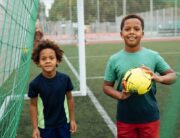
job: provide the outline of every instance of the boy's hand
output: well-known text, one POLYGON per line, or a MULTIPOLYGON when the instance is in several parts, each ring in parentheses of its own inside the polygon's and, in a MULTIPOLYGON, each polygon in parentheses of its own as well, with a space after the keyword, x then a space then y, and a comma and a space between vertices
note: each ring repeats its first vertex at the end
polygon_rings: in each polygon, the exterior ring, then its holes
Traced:
POLYGON ((38 129, 34 129, 33 132, 32 138, 41 138, 40 135, 39 129, 37 128, 38 129))
POLYGON ((73 133, 77 132, 77 125, 75 121, 70 121, 70 132, 73 133))
POLYGON ((154 72, 151 71, 150 68, 147 67, 143 65, 142 64, 141 69, 143 69, 143 71, 149 74, 153 77, 154 76, 154 72))
POLYGON ((122 83, 122 87, 123 89, 121 93, 120 91, 120 98, 118 99, 123 100, 124 100, 130 97, 132 95, 128 92, 126 92, 126 81, 123 80, 122 83))
POLYGON ((163 81, 161 76, 158 75, 153 72, 147 67, 143 65, 143 66, 140 67, 144 70, 144 71, 152 76, 152 79, 156 81, 157 82, 161 83, 163 81))
POLYGON ((124 88, 121 93, 120 91, 120 96, 119 100, 124 100, 130 97, 131 95, 131 93, 130 92, 126 92, 124 88))

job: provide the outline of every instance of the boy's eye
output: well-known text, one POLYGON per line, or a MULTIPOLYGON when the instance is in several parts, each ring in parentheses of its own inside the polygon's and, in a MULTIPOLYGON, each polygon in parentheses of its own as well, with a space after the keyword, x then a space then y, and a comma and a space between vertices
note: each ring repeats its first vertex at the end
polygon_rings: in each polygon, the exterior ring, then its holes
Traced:
POLYGON ((131 29, 128 27, 123 30, 128 31, 131 29))
POLYGON ((48 59, 52 60, 56 58, 53 56, 50 57, 41 57, 40 59, 44 61, 48 59))
POLYGON ((44 61, 47 59, 44 57, 42 57, 41 60, 44 61))
POLYGON ((52 60, 55 58, 53 57, 48 57, 52 60))
POLYGON ((138 27, 133 28, 137 31, 139 31, 141 29, 138 27))

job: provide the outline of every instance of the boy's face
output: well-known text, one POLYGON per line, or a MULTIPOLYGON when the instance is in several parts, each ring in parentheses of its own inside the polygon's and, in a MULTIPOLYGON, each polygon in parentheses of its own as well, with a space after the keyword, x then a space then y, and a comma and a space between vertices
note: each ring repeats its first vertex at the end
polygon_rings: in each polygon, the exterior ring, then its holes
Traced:
POLYGON ((140 45, 141 38, 143 37, 144 33, 142 29, 141 23, 140 20, 139 20, 135 18, 130 18, 132 19, 127 19, 124 23, 124 25, 121 32, 121 36, 124 40, 125 41, 125 45, 131 48, 132 48, 136 47, 140 45))
POLYGON ((55 73, 56 71, 56 66, 58 63, 55 52, 53 49, 47 48, 45 49, 44 49, 40 52, 39 65, 42 69, 42 70, 46 75, 46 73, 51 74, 55 73))

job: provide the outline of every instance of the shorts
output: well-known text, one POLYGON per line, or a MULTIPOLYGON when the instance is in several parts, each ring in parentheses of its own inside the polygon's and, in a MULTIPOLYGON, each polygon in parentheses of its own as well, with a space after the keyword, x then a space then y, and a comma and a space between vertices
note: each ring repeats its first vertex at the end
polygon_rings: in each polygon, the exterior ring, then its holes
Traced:
POLYGON ((39 128, 40 132, 40 134, 41 138, 71 138, 70 129, 70 124, 66 124, 64 125, 59 127, 51 128, 47 128, 43 129, 39 128))
POLYGON ((117 138, 159 138, 160 136, 159 137, 160 127, 160 122, 158 119, 157 121, 149 122, 148 123, 134 124, 124 123, 120 121, 117 122, 117 138))

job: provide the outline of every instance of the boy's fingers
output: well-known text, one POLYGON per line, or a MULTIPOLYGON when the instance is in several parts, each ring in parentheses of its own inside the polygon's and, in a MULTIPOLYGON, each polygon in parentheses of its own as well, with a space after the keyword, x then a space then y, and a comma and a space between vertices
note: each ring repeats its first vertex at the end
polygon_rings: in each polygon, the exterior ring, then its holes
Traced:
POLYGON ((126 81, 124 80, 123 79, 122 84, 123 89, 126 89, 126 81))
POLYGON ((72 125, 74 126, 71 126, 70 132, 73 133, 74 133, 78 130, 77 129, 76 125, 72 125))
POLYGON ((147 67, 143 66, 140 68, 142 68, 144 72, 150 74, 152 76, 153 76, 153 72, 147 67))

